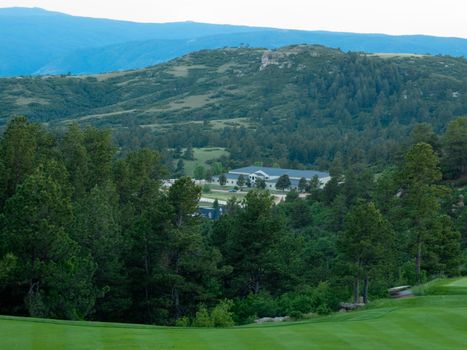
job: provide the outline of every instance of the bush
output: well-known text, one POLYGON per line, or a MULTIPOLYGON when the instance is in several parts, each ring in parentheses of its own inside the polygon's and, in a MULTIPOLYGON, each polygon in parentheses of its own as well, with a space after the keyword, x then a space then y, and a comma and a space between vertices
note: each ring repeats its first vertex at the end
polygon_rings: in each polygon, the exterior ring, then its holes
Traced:
POLYGON ((339 299, 335 293, 330 287, 328 282, 321 282, 315 290, 314 288, 313 294, 316 311, 317 313, 320 306, 325 305, 330 311, 335 310, 339 307, 339 299))
POLYGON ((212 323, 214 327, 230 327, 234 325, 233 314, 230 310, 233 306, 233 301, 227 299, 220 302, 211 312, 210 318, 212 323))
POLYGON ((299 293, 286 293, 280 296, 278 303, 280 307, 280 312, 285 315, 285 314, 290 315, 294 312, 307 313, 313 311, 315 303, 314 296, 310 293, 306 293, 303 292, 299 293))
POLYGON ((190 319, 186 316, 184 316, 176 321, 175 326, 180 327, 190 327, 190 319))
POLYGON ((288 316, 289 316, 293 319, 298 320, 300 320, 304 318, 304 316, 302 312, 296 310, 291 312, 290 312, 288 316))
POLYGON ((213 325, 212 321, 207 308, 205 305, 200 305, 198 311, 196 312, 196 316, 193 322, 193 326, 196 327, 212 327, 213 325))
POLYGON ((320 315, 329 315, 332 311, 328 306, 327 304, 320 304, 316 310, 316 312, 320 315))
POLYGON ((249 322, 253 319, 264 317, 282 316, 278 314, 280 310, 281 311, 276 301, 272 298, 270 294, 265 292, 262 292, 258 294, 249 294, 246 298, 242 299, 236 299, 234 305, 233 309, 235 317, 235 322, 242 324, 249 322))
POLYGON ((207 193, 211 192, 211 188, 210 185, 206 184, 204 184, 202 189, 203 193, 207 193))
POLYGON ((292 189, 292 190, 288 192, 286 196, 286 200, 287 202, 291 202, 296 200, 299 199, 299 193, 294 189, 292 189))
MULTIPOLYGON (((234 304, 233 301, 227 299, 222 301, 212 309, 210 313, 205 305, 200 305, 192 324, 195 327, 231 327, 235 324, 233 318, 233 313, 230 311, 234 304)), ((177 321, 177 326, 185 327, 189 326, 189 319, 185 317, 177 321)))

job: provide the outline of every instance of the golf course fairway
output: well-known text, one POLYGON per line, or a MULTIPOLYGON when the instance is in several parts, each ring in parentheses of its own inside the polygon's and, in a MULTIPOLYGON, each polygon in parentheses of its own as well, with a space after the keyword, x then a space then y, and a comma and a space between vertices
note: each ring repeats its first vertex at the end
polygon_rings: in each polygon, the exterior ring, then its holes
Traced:
POLYGON ((13 317, 0 317, 0 349, 17 350, 29 349, 38 350, 131 349, 258 349, 390 349, 467 349, 467 277, 457 279, 439 280, 427 287, 422 296, 396 300, 378 300, 364 310, 347 313, 340 313, 307 321, 245 326, 222 329, 156 327, 151 326, 89 322, 60 321, 13 317))

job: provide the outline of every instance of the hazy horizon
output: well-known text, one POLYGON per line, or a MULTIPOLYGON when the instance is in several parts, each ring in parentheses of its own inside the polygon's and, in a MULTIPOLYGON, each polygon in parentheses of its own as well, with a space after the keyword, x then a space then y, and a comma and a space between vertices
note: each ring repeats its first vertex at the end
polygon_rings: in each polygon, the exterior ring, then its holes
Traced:
POLYGON ((426 1, 415 0, 410 2, 399 0, 378 4, 374 1, 363 0, 345 1, 322 1, 289 0, 286 7, 281 3, 259 0, 239 0, 227 3, 210 0, 191 2, 186 0, 160 1, 139 0, 114 2, 85 0, 75 1, 39 0, 3 0, 0 4, 0 8, 19 7, 35 7, 76 16, 111 19, 147 23, 181 22, 186 21, 287 29, 310 30, 397 35, 429 35, 433 36, 467 38, 467 27, 464 20, 464 15, 467 11, 467 5, 454 0, 436 1, 424 0, 426 1))

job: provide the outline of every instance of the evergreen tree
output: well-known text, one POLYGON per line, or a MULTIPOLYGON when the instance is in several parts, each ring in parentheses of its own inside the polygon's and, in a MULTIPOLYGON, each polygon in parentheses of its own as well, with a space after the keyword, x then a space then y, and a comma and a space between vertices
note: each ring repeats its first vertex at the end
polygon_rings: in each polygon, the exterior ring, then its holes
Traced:
POLYGON ((440 188, 436 184, 441 178, 441 172, 439 168, 439 161, 432 148, 429 144, 424 143, 420 143, 413 146, 407 153, 399 175, 402 188, 402 204, 405 210, 405 218, 408 222, 407 228, 412 240, 416 253, 416 259, 415 260, 417 277, 420 282, 421 276, 422 257, 426 242, 432 233, 430 227, 438 216, 440 205, 437 197, 440 193, 440 188))
POLYGON ((256 178, 255 184, 256 188, 261 189, 265 189, 266 187, 266 183, 264 179, 260 178, 256 178))
POLYGON ((93 279, 93 283, 100 291, 101 295, 96 304, 96 317, 101 320, 110 320, 117 321, 125 318, 125 312, 131 304, 126 288, 128 276, 124 273, 123 252, 126 247, 123 238, 119 218, 119 208, 118 195, 112 182, 101 185, 97 185, 86 195, 79 199, 75 205, 73 225, 71 227, 71 237, 80 244, 83 256, 91 256, 97 267, 93 279))
POLYGON ((394 234, 388 222, 384 219, 382 215, 372 202, 368 204, 360 204, 353 209, 346 218, 344 234, 339 241, 339 249, 350 266, 354 277, 354 302, 358 304, 360 297, 360 280, 364 279, 363 296, 364 303, 368 303, 368 298, 369 284, 371 276, 376 274, 378 268, 390 261, 393 253, 393 248, 394 234))
POLYGON ((423 143, 430 144, 435 151, 439 150, 440 146, 438 137, 433 131, 432 125, 426 123, 422 123, 416 125, 412 131, 410 137, 411 135, 411 140, 410 140, 412 144, 423 143))
POLYGON ((227 178, 226 178, 225 174, 221 174, 219 177, 219 183, 221 186, 225 186, 226 182, 227 182, 227 178))
POLYGON ((243 175, 239 175, 239 176, 236 183, 238 184, 236 185, 240 187, 241 190, 242 188, 245 184, 245 179, 243 175))
POLYGON ((442 165, 449 178, 456 178, 462 176, 467 170, 467 117, 462 117, 451 122, 442 138, 443 152, 442 165))
POLYGON ((205 169, 201 164, 197 164, 194 169, 193 173, 196 180, 202 180, 205 176, 205 169))
POLYGON ((306 178, 302 177, 299 181, 298 186, 298 190, 301 192, 305 192, 308 186, 308 184, 306 178))
POLYGON ((174 223, 177 227, 181 227, 183 223, 191 218, 197 207, 201 194, 201 189, 199 186, 195 185, 191 178, 187 177, 182 177, 173 184, 169 190, 168 196, 169 202, 173 207, 175 212, 174 219, 174 223))
POLYGON ((190 144, 186 149, 183 155, 183 158, 186 160, 194 160, 194 153, 193 148, 190 144))
POLYGON ((218 175, 222 174, 223 170, 223 168, 222 163, 218 162, 215 162, 211 164, 212 175, 218 175))
POLYGON ((280 176, 276 183, 275 188, 283 191, 286 189, 290 188, 291 184, 291 182, 289 177, 287 174, 283 174, 285 175, 280 176))
POLYGON ((95 265, 87 258, 79 256, 78 245, 70 237, 66 230, 69 226, 72 215, 72 207, 69 199, 62 190, 59 184, 44 172, 43 168, 39 168, 34 174, 27 177, 12 197, 8 199, 5 205, 5 216, 2 224, 3 228, 2 235, 6 251, 14 252, 19 264, 17 268, 14 284, 17 296, 24 299, 27 310, 31 316, 79 319, 86 317, 93 309, 97 293, 92 284, 92 280, 95 269, 95 265))
POLYGON ((177 163, 177 164, 174 175, 175 175, 176 178, 178 178, 184 175, 185 171, 184 167, 184 163, 183 159, 179 159, 177 163))
POLYGON ((461 235, 454 227, 453 223, 450 217, 446 215, 441 215, 433 222, 433 226, 430 228, 432 233, 427 239, 426 248, 425 268, 430 274, 437 275, 441 274, 451 276, 455 276, 459 275, 459 269, 463 261, 461 246, 461 235))
POLYGON ((28 175, 31 175, 39 164, 42 157, 47 157, 48 150, 51 146, 52 142, 49 135, 44 132, 38 124, 29 124, 26 118, 22 117, 16 117, 8 125, 1 142, 0 147, 0 156, 2 172, 3 177, 2 182, 3 201, 15 193, 16 189, 28 175), (39 148, 42 152, 38 152, 39 148))
POLYGON ((182 151, 180 145, 177 145, 174 150, 174 153, 173 158, 178 159, 182 157, 182 151))
POLYGON ((204 178, 207 182, 212 182, 213 178, 213 173, 211 168, 210 168, 208 169, 207 169, 205 173, 204 178))
POLYGON ((233 295, 246 295, 251 292, 256 294, 267 287, 268 283, 274 283, 270 280, 279 267, 277 247, 280 241, 283 228, 282 223, 273 210, 273 200, 269 193, 253 190, 246 195, 243 208, 230 212, 233 217, 222 217, 214 228, 214 239, 221 243, 220 249, 226 260, 227 264, 233 267, 232 273, 228 278, 228 283, 231 287, 233 295))
POLYGON ((86 182, 88 191, 93 188, 97 184, 103 184, 112 179, 113 160, 116 150, 113 144, 110 131, 108 130, 101 130, 94 128, 86 128, 83 132, 83 140, 88 158, 87 173, 88 177, 86 182))
POLYGON ((72 184, 74 191, 73 197, 76 199, 83 196, 88 188, 89 174, 89 169, 88 169, 90 160, 84 142, 84 135, 78 124, 74 123, 69 126, 69 127, 67 132, 61 141, 60 147, 61 155, 70 177, 71 186, 72 184))

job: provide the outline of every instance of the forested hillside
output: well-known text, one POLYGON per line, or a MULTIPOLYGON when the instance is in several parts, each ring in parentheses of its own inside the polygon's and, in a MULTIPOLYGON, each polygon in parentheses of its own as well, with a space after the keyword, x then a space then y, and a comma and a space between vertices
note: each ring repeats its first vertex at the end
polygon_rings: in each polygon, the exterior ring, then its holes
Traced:
POLYGON ((112 127, 119 147, 126 150, 147 146, 162 150, 168 148, 217 146, 229 149, 234 164, 260 161, 296 167, 313 165, 326 170, 336 157, 346 165, 361 161, 378 165, 393 161, 417 124, 427 123, 435 134, 442 132, 450 120, 467 114, 467 59, 442 56, 407 56, 348 53, 322 47, 305 45, 287 47, 273 51, 245 48, 202 51, 147 69, 91 76, 72 76, 0 79, 0 117, 3 125, 14 115, 25 115, 32 121, 46 124, 53 128, 61 128, 71 121, 86 125, 112 127))
POLYGON ((341 301, 367 302, 386 295, 388 288, 395 285, 416 284, 440 275, 455 276, 464 273, 467 225, 467 208, 464 204, 465 189, 459 190, 442 181, 441 161, 453 176, 463 175, 467 167, 467 118, 461 118, 451 123, 438 144, 435 137, 420 143, 423 132, 415 133, 399 163, 376 174, 364 164, 355 163, 345 171, 334 168, 332 178, 322 190, 313 182, 307 184, 308 198, 302 200, 297 192, 290 191, 284 203, 275 206, 268 191, 251 188, 242 203, 230 200, 220 221, 207 221, 196 215, 201 190, 190 178, 181 177, 168 189, 160 181, 168 175, 157 151, 145 149, 118 156, 109 131, 89 127, 82 129, 74 123, 58 136, 37 124, 29 124, 25 118, 15 118, 8 126, 0 141, 0 314, 67 319, 80 319, 204 327, 213 326, 220 327, 251 322, 256 318, 288 315, 296 319, 337 311, 341 301))

